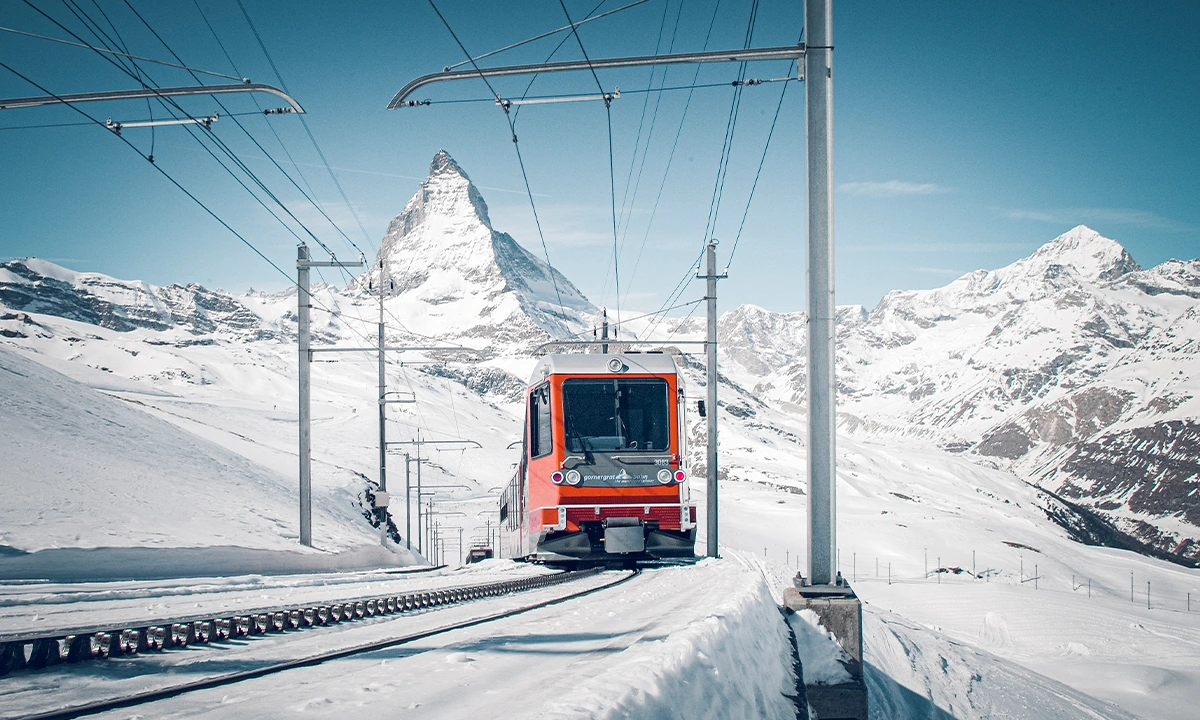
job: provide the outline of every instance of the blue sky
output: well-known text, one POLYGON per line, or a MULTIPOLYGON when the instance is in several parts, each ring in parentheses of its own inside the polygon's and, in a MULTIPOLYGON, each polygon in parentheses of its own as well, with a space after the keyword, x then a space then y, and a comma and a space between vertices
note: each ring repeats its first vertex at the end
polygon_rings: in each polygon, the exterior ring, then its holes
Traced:
MULTIPOLYGON (((1200 54, 1196 50, 1200 4, 1186 1, 1134 5, 1109 1, 974 3, 834 2, 837 302, 873 306, 888 290, 938 287, 967 271, 1004 266, 1080 222, 1122 242, 1143 266, 1200 255, 1200 54)), ((494 226, 543 254, 504 115, 493 103, 459 103, 386 111, 387 101, 406 80, 465 59, 427 2, 275 2, 243 0, 287 86, 308 112, 307 123, 351 203, 348 208, 296 116, 238 117, 253 137, 305 187, 354 242, 370 252, 415 189, 439 147, 451 153, 483 191, 494 226)), ((73 268, 154 282, 198 282, 231 290, 283 288, 287 281, 111 133, 95 126, 4 129, 84 120, 68 107, 0 111, 0 258, 37 255, 73 268)), ((617 207, 626 199, 619 237, 623 307, 657 309, 684 275, 702 244, 734 89, 696 88, 684 118, 689 92, 631 93, 661 84, 662 70, 601 71, 601 85, 625 91, 611 108, 617 207), (679 145, 663 180, 676 132, 679 145)), ((518 115, 517 132, 551 260, 597 304, 614 305, 608 133, 602 103, 525 106, 518 115)), ((779 118, 722 296, 723 307, 748 302, 781 311, 804 307, 803 86, 788 82, 779 118)), ((710 24, 709 50, 743 46, 751 3, 722 0, 650 0, 579 29, 591 57, 661 52, 701 50, 710 24)), ((154 131, 154 161, 283 269, 291 273, 296 241, 181 127, 154 131)), ((234 0, 197 0, 229 55, 227 59, 193 3, 129 2, 190 66, 280 84, 234 0)), ((784 82, 744 89, 716 225, 723 264, 733 245, 784 82)), ((55 93, 136 87, 135 82, 91 51, 0 32, 0 60, 55 93)), ((471 53, 482 53, 565 24, 558 0, 511 3, 439 0, 438 6, 471 53)), ((170 55, 122 0, 30 1, 89 42, 96 41, 72 10, 85 12, 133 53, 170 61, 170 55)), ((227 117, 212 131, 316 234, 345 258, 356 253, 227 117)), ((802 31, 801 3, 762 0, 752 34, 754 46, 793 45, 802 31)), ((64 38, 69 35, 22 2, 0 3, 0 26, 64 38)), ((670 69, 665 86, 728 82, 738 75, 733 64, 670 69)), ((589 92, 597 86, 588 73, 538 77, 532 94, 589 92)), ((144 101, 80 105, 98 119, 139 120, 149 116, 144 101)), ((544 61, 564 34, 487 59, 488 65, 544 61)), ((463 81, 417 92, 434 101, 489 97, 481 81, 463 81)), ((195 84, 183 70, 142 65, 159 86, 195 84)), ((42 94, 0 67, 0 97, 42 94)), ((787 62, 751 65, 747 77, 786 77, 787 62)), ((220 111, 210 97, 179 101, 194 116, 220 111)), ((503 79, 494 84, 503 96, 520 96, 529 80, 503 79)), ((123 136, 148 155, 151 131, 127 128, 123 136)), ((249 96, 221 99, 234 114, 257 110, 249 96)), ((600 0, 567 0, 576 21, 595 9, 600 0)), ((578 60, 581 51, 570 37, 554 57, 578 60)), ((696 281, 681 296, 685 302, 704 294, 696 281)), ((596 12, 618 8, 632 0, 607 0, 596 12)))

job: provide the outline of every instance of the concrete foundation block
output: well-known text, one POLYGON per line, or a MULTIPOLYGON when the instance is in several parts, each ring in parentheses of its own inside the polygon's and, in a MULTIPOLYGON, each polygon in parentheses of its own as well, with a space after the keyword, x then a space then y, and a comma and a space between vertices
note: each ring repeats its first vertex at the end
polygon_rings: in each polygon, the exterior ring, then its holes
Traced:
MULTIPOLYGON (((834 685, 805 682, 805 690, 810 707, 820 720, 867 720, 868 707, 866 686, 863 677, 863 656, 861 602, 846 583, 839 576, 837 584, 818 586, 807 585, 803 577, 797 576, 794 588, 788 588, 784 594, 785 607, 792 612, 810 610, 814 612, 823 628, 831 633, 838 644, 849 657, 843 664, 851 677, 851 681, 834 685)), ((804 657, 800 657, 802 671, 804 657)))

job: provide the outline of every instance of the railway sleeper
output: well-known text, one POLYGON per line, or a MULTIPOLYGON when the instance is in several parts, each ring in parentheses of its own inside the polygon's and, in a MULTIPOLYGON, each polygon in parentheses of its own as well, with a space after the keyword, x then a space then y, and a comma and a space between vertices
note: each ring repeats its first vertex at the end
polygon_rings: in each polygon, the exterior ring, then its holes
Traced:
POLYGON ((36 669, 62 663, 73 663, 101 658, 208 643, 244 636, 257 635, 338 623, 361 618, 438 606, 547 586, 568 579, 566 574, 496 582, 480 586, 423 592, 255 614, 91 632, 0 643, 0 676, 23 669, 36 669))

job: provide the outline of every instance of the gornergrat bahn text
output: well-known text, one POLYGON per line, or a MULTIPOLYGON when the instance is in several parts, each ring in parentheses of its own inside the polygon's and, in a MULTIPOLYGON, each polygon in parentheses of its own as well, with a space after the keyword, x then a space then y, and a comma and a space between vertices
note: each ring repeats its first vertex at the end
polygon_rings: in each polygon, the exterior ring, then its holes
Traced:
POLYGON ((690 502, 689 474, 686 465, 685 395, 682 378, 671 355, 659 353, 626 353, 622 354, 550 354, 539 360, 526 393, 527 403, 521 461, 500 502, 500 539, 503 556, 554 564, 694 558, 696 508, 690 502))

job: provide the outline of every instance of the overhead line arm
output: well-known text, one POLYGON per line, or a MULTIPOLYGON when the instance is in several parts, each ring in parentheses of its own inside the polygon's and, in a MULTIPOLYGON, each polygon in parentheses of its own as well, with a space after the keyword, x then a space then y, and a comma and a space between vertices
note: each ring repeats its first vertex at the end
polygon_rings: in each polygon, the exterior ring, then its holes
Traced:
POLYGON ((487 68, 446 71, 424 75, 409 82, 394 96, 388 106, 389 110, 404 106, 406 100, 416 89, 432 83, 453 80, 534 74, 607 68, 637 67, 656 65, 708 63, 713 62, 742 62, 772 60, 798 60, 804 57, 805 49, 803 45, 770 48, 684 53, 614 58, 605 58, 586 60, 517 65, 487 68))
POLYGON ((305 112, 298 102, 285 92, 270 85, 258 83, 231 84, 164 88, 146 88, 131 90, 66 94, 0 99, 0 110, 61 104, 72 104, 86 102, 180 96, 212 95, 238 93, 261 92, 276 95, 287 102, 292 112, 299 113, 305 112))

